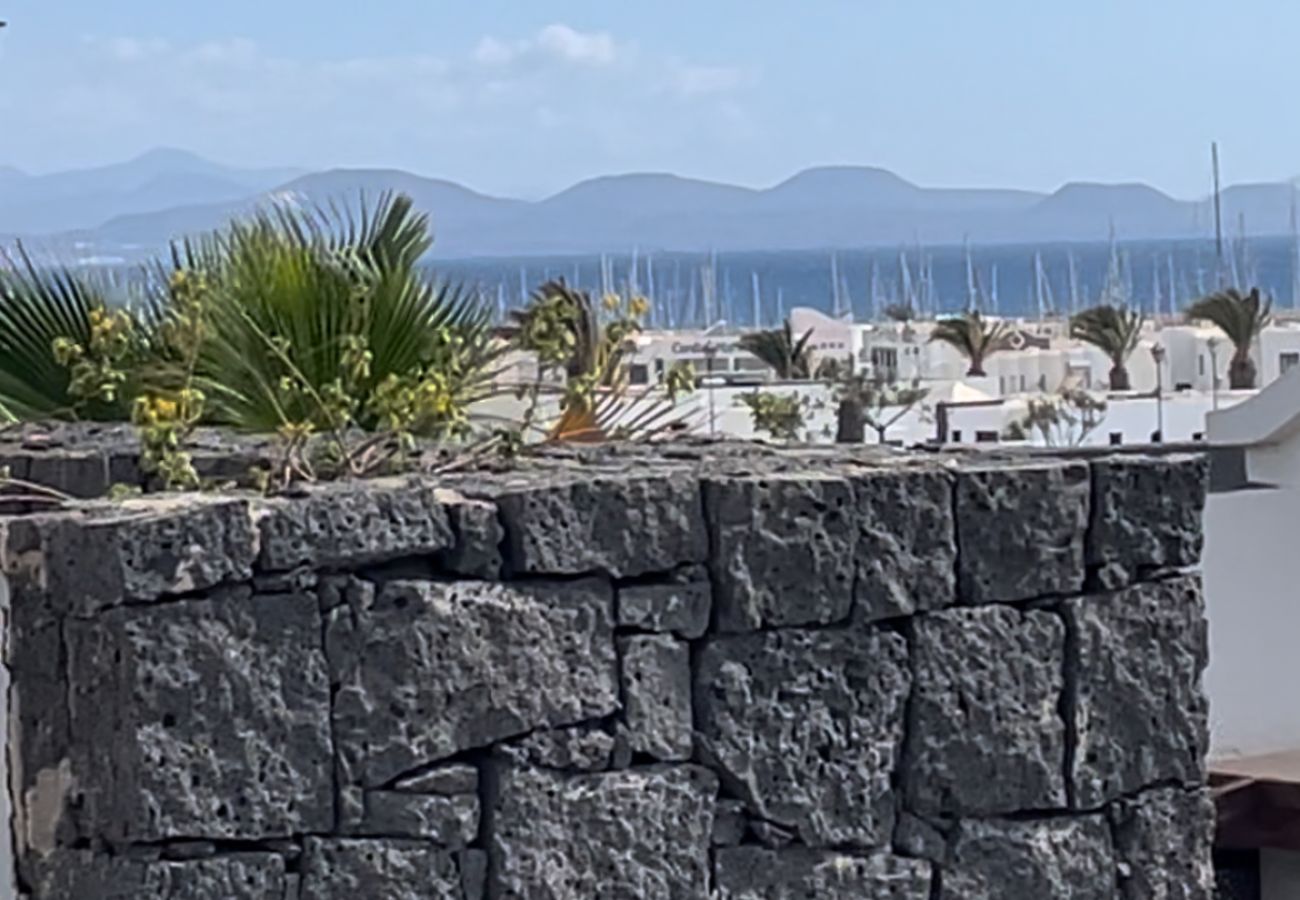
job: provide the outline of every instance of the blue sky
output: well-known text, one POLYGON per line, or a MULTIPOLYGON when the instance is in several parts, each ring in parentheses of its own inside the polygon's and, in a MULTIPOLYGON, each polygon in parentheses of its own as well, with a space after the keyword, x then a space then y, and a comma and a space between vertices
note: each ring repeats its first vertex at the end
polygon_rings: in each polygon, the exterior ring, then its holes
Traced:
POLYGON ((1278 180, 1300 175, 1300 117, 1292 107, 1300 82, 1300 4, 1286 0, 824 0, 600 0, 459 0, 227 0, 221 3, 130 0, 0 0, 0 15, 12 24, 0 34, 0 161, 35 172, 113 161, 159 146, 177 146, 241 165, 392 166, 456 180, 487 192, 537 196, 594 175, 647 169, 766 186, 815 163, 882 165, 920 184, 1054 188, 1069 180, 1145 181, 1181 197, 1208 190, 1208 143, 1219 140, 1228 182, 1278 180))

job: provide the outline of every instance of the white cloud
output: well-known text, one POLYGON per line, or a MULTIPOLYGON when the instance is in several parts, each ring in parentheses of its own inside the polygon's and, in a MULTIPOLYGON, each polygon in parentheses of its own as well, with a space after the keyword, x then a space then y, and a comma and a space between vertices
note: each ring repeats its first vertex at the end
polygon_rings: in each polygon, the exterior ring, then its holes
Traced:
POLYGON ((543 28, 538 34, 535 40, 538 47, 556 57, 571 62, 599 66, 608 66, 616 60, 616 47, 611 36, 604 33, 583 33, 561 24, 553 24, 543 28))
POLYGON ((475 61, 487 66, 503 66, 515 63, 559 62, 583 66, 603 67, 612 65, 618 60, 621 48, 607 32, 582 32, 563 24, 556 23, 543 27, 535 35, 519 40, 505 40, 489 35, 481 39, 473 55, 475 61))

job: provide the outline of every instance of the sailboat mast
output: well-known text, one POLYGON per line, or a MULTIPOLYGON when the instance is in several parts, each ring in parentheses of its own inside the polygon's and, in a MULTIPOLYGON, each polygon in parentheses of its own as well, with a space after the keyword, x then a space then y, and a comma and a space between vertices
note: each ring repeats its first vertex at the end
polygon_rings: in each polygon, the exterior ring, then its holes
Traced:
POLYGON ((1168 301, 1169 299, 1169 313, 1171 322, 1177 318, 1176 300, 1176 293, 1177 293, 1174 261, 1172 251, 1167 256, 1167 263, 1169 290, 1168 301))
POLYGON ((870 274, 871 315, 873 321, 878 321, 881 317, 881 302, 879 276, 879 269, 876 260, 872 258, 870 274))
POLYGON ((648 253, 645 260, 647 283, 647 299, 649 303, 651 323, 652 327, 658 327, 660 315, 659 304, 654 279, 654 272, 652 256, 648 253))
POLYGON ((1035 293, 1038 310, 1039 324, 1042 325, 1046 316, 1046 307, 1043 289, 1043 278, 1044 280, 1041 252, 1036 252, 1034 260, 1035 282, 1035 293))
POLYGON ((1079 288, 1076 265, 1072 250, 1067 250, 1067 258, 1069 285, 1070 307, 1072 315, 1078 313, 1080 305, 1079 288))
POLYGON ((752 326, 755 328, 761 328, 761 297, 759 276, 756 270, 751 272, 752 286, 752 299, 753 307, 752 326))
POLYGON ((832 252, 830 260, 830 265, 832 317, 837 319, 840 314, 840 289, 837 258, 837 254, 832 252))
POLYGON ((970 246, 968 238, 965 242, 965 260, 968 304, 967 305, 968 310, 973 310, 978 308, 975 278, 970 246))

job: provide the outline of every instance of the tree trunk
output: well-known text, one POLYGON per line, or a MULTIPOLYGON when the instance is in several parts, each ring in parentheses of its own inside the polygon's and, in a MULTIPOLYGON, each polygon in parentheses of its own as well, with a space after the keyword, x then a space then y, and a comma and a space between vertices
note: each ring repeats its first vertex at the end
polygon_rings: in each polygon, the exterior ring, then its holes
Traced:
POLYGON ((1245 353, 1234 354, 1229 366, 1228 374, 1230 390, 1244 390, 1256 388, 1256 367, 1247 350, 1245 353))
POLYGON ((837 424, 836 443, 853 443, 860 444, 865 442, 865 413, 863 405, 859 398, 852 396, 846 396, 840 400, 837 410, 837 424))
POLYGON ((1126 368, 1123 364, 1115 364, 1109 372, 1109 388, 1113 391, 1126 391, 1131 390, 1131 380, 1128 372, 1126 368))

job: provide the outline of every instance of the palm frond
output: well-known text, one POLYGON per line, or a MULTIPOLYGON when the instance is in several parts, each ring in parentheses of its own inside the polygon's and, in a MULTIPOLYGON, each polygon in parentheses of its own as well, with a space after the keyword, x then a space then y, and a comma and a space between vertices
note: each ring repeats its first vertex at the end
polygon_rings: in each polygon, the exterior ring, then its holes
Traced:
POLYGON ((750 353, 773 369, 781 380, 806 380, 812 377, 810 346, 812 329, 796 339, 788 319, 781 328, 755 331, 742 335, 739 341, 740 348, 750 353))
MULTIPOLYGON (((387 194, 377 202, 303 209, 283 204, 226 227, 225 231, 173 247, 173 270, 200 272, 208 284, 210 329, 195 370, 196 381, 211 398, 215 417, 222 422, 251 430, 275 430, 287 416, 298 422, 318 420, 319 411, 283 395, 282 381, 289 367, 314 390, 321 390, 339 378, 349 337, 361 337, 371 356, 370 372, 355 389, 360 426, 374 427, 377 421, 368 401, 389 376, 407 376, 432 363, 448 334, 460 350, 460 373, 466 392, 482 391, 492 361, 503 352, 492 339, 490 310, 470 291, 434 279, 420 268, 420 260, 431 244, 427 217, 414 211, 409 197, 387 194), (266 352, 267 335, 278 342, 289 358, 266 352)), ((168 297, 155 298, 153 310, 166 310, 168 297)))
POLYGON ((962 315, 938 320, 931 331, 930 342, 947 343, 968 359, 969 364, 967 376, 984 377, 983 363, 988 357, 1004 348, 1008 329, 1006 323, 999 321, 988 321, 976 310, 971 310, 962 315))
POLYGON ((1272 298, 1264 298, 1258 288, 1252 288, 1249 293, 1243 294, 1235 288, 1228 288, 1197 300, 1185 311, 1189 320, 1208 321, 1224 333, 1235 348, 1229 367, 1229 382, 1232 389, 1249 389, 1255 386, 1257 372, 1251 353, 1252 344, 1271 319, 1272 298))
POLYGON ((1254 288, 1247 294, 1243 294, 1234 287, 1201 298, 1188 307, 1186 314, 1189 319, 1207 321, 1220 329, 1237 348, 1248 347, 1263 329, 1270 319, 1272 301, 1262 297, 1258 288, 1254 288))
MULTIPOLYGON (((0 404, 9 416, 19 419, 68 418, 77 404, 69 393, 71 378, 69 370, 55 359, 53 348, 56 339, 68 339, 84 347, 90 344, 92 310, 110 307, 111 286, 91 275, 56 265, 38 265, 20 243, 13 252, 0 251, 0 404)), ((125 418, 124 404, 95 401, 81 404, 80 416, 93 419, 125 418)))

